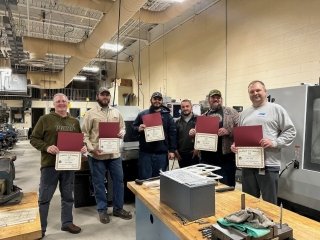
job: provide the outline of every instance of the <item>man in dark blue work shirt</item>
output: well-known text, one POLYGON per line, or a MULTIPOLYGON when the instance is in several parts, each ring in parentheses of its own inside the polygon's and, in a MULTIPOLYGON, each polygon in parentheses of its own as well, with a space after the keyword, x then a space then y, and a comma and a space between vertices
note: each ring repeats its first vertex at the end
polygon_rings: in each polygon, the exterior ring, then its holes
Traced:
POLYGON ((150 100, 151 104, 150 108, 143 111, 139 113, 133 124, 134 130, 139 133, 139 157, 138 161, 139 179, 146 179, 152 177, 159 176, 159 170, 166 171, 168 167, 168 159, 173 159, 176 148, 176 127, 173 118, 170 114, 170 111, 167 107, 163 106, 163 101, 162 94, 158 92, 154 92, 152 95, 150 100), (147 114, 155 113, 160 112, 162 120, 163 127, 165 139, 161 141, 146 142, 144 130, 147 126, 143 124, 142 117, 147 114))

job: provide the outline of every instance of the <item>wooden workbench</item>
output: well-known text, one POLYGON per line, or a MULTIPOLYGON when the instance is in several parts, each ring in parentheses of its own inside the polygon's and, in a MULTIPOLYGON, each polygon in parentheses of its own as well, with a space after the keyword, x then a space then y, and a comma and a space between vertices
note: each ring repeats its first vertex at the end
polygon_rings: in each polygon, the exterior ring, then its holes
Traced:
MULTIPOLYGON (((23 223, 15 225, 4 227, 0 227, 0 239, 13 240, 18 240, 37 239, 41 239, 41 232, 40 217, 38 212, 36 219, 34 221, 27 223, 23 223)), ((21 210, 31 208, 38 208, 38 197, 36 192, 31 192, 29 193, 24 193, 22 200, 19 204, 4 206, 0 206, 0 211, 10 211, 21 210)))
MULTIPOLYGON (((215 216, 204 219, 209 221, 210 223, 202 225, 195 223, 190 224, 186 226, 182 225, 173 214, 173 210, 164 204, 160 203, 160 193, 159 189, 154 189, 146 188, 142 185, 138 185, 133 182, 129 182, 127 186, 135 195, 150 211, 153 214, 171 231, 176 235, 178 239, 203 239, 200 232, 198 230, 208 225, 216 223, 217 219, 237 211, 240 210, 240 201, 242 192, 238 190, 228 192, 216 193, 215 216)), ((287 223, 293 230, 294 239, 301 240, 314 239, 312 240, 320 239, 320 223, 297 214, 291 211, 283 209, 283 223, 287 223)), ((264 212, 267 216, 277 222, 279 222, 279 207, 246 194, 246 207, 254 208, 258 208, 264 212)))

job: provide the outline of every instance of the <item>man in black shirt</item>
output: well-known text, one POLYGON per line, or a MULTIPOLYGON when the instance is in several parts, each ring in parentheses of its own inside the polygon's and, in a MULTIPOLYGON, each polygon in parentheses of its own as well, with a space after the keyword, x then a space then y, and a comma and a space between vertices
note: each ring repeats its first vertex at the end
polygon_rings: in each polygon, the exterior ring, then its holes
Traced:
POLYGON ((196 118, 192 111, 192 104, 190 100, 185 99, 181 103, 181 117, 176 121, 177 133, 177 149, 175 155, 178 160, 179 166, 180 168, 190 166, 199 163, 198 151, 194 149, 194 138, 190 137, 189 134, 190 129, 195 128, 196 118))

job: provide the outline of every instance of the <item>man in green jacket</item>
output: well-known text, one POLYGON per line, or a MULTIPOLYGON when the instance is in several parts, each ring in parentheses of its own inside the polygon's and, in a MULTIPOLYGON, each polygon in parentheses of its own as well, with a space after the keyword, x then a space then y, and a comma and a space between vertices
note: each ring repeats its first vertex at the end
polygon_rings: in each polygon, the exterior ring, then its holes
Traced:
MULTIPOLYGON (((39 190, 39 200, 38 200, 41 224, 43 238, 45 235, 47 224, 47 220, 50 202, 56 189, 58 182, 61 196, 61 230, 76 234, 80 232, 81 228, 73 224, 73 217, 72 212, 74 200, 73 197, 73 187, 74 171, 57 171, 55 168, 56 155, 60 152, 57 146, 57 137, 59 131, 68 132, 81 132, 79 121, 72 117, 67 113, 68 97, 61 93, 56 93, 53 98, 53 103, 55 111, 40 117, 31 135, 30 144, 41 152, 41 174, 39 190)), ((87 151, 85 145, 81 150, 82 154, 87 151)))

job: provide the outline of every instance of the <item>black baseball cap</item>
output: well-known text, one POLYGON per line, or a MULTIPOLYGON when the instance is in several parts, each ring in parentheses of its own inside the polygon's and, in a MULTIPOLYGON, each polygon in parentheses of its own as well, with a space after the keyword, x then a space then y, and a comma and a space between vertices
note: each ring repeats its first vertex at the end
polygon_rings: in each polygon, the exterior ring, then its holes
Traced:
POLYGON ((154 92, 151 96, 151 98, 161 98, 162 99, 163 98, 161 93, 159 92, 154 92))

